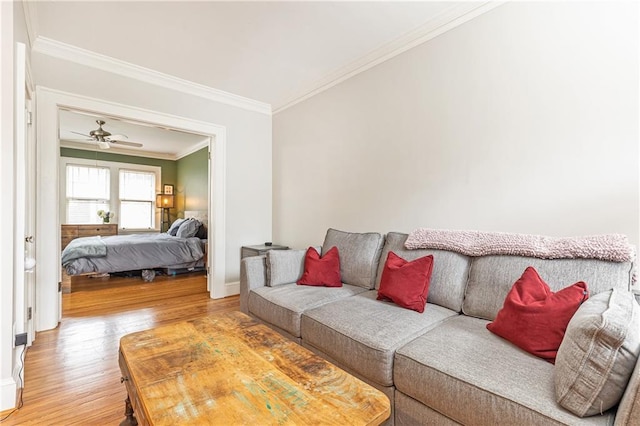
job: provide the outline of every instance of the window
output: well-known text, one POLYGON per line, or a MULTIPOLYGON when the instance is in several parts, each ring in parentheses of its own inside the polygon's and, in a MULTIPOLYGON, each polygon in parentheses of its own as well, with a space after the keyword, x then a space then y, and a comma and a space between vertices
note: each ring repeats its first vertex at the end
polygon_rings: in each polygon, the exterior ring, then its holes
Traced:
POLYGON ((96 212, 99 210, 109 210, 110 202, 110 168, 75 165, 67 165, 66 170, 67 223, 72 224, 95 223, 98 219, 96 212))
POLYGON ((130 229, 144 229, 152 228, 154 223, 154 213, 155 191, 156 184, 155 179, 155 173, 151 172, 145 172, 120 169, 119 174, 120 218, 120 227, 130 229))
POLYGON ((100 210, 116 213, 110 222, 118 225, 119 232, 123 233, 157 229, 160 224, 160 209, 156 208, 155 194, 161 192, 161 167, 130 163, 125 163, 65 157, 60 157, 60 170, 65 172, 60 174, 60 213, 61 223, 74 224, 100 224, 103 220, 96 214, 100 210))

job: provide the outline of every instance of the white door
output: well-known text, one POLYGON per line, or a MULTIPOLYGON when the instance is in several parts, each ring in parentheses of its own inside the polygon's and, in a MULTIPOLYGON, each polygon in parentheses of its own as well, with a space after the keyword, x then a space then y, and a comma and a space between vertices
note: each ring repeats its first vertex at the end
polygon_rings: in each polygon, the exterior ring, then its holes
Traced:
POLYGON ((35 258, 36 252, 35 247, 36 241, 35 236, 36 224, 35 220, 36 212, 36 153, 35 128, 33 116, 32 99, 33 91, 28 90, 31 86, 30 81, 27 79, 27 93, 29 96, 26 101, 26 124, 25 175, 25 228, 24 232, 25 250, 25 273, 24 277, 25 283, 25 292, 27 312, 27 322, 28 342, 29 346, 35 338, 35 329, 33 317, 36 308, 35 303, 35 275, 36 271, 35 262, 35 258))
POLYGON ((16 87, 16 114, 15 179, 16 197, 15 201, 14 244, 15 252, 14 268, 15 290, 15 324, 16 334, 28 332, 28 345, 34 339, 32 314, 35 285, 33 260, 35 255, 34 242, 35 214, 35 141, 30 110, 32 94, 31 83, 27 78, 26 46, 21 43, 16 43, 15 57, 16 87))

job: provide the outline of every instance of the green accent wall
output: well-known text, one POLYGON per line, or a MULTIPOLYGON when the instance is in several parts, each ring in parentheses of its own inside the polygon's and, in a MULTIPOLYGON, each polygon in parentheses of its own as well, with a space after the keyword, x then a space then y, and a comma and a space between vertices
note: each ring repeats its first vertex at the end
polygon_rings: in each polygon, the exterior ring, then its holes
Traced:
POLYGON ((176 175, 177 185, 175 189, 178 215, 182 218, 184 210, 208 210, 208 169, 209 165, 208 156, 208 146, 176 161, 176 175))
MULTIPOLYGON (((161 185, 168 184, 174 185, 174 190, 177 185, 177 161, 151 158, 110 153, 103 151, 89 151, 77 149, 60 147, 60 157, 66 157, 125 163, 132 164, 136 164, 161 167, 161 185)), ((177 209, 169 209, 171 223, 177 216, 177 209)))
POLYGON ((70 148, 60 148, 60 157, 66 157, 88 159, 103 161, 117 162, 153 166, 158 166, 162 169, 161 174, 162 180, 161 184, 171 184, 176 185, 176 161, 126 155, 110 153, 102 151, 88 151, 70 148))
POLYGON ((70 148, 60 148, 60 156, 67 157, 145 165, 161 167, 162 185, 167 184, 174 185, 174 191, 176 204, 175 208, 170 209, 170 221, 172 222, 178 217, 183 217, 184 210, 208 210, 208 148, 204 148, 176 161, 117 154, 101 151, 88 151, 70 148))

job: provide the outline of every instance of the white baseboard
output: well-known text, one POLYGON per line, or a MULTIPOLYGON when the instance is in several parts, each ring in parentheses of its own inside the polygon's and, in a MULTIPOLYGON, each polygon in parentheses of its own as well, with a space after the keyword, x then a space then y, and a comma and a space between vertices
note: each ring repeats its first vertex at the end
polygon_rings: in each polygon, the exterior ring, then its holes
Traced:
POLYGON ((235 282, 231 282, 225 283, 225 297, 236 295, 240 294, 240 283, 241 282, 237 281, 235 282))
POLYGON ((12 376, 1 380, 0 383, 0 411, 8 410, 15 407, 16 405, 17 386, 15 381, 12 376))

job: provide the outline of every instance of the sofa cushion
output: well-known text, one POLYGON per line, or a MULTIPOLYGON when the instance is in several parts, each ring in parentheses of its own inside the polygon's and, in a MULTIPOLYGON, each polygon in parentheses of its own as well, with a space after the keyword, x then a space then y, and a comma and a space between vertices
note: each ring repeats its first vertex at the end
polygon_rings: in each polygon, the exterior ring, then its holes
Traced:
POLYGON ((434 255, 434 262, 427 303, 436 304, 460 312, 462 308, 463 298, 469 271, 470 259, 466 256, 453 252, 440 250, 410 250, 403 248, 408 235, 401 233, 391 232, 386 235, 385 241, 377 274, 376 288, 379 288, 384 264, 383 260, 387 258, 389 252, 392 251, 402 258, 410 261, 428 255, 434 255))
POLYGON ((437 305, 427 305, 423 314, 399 307, 393 303, 376 300, 377 292, 372 290, 347 299, 342 299, 304 312, 302 316, 301 327, 303 341, 325 353, 330 357, 371 381, 383 386, 392 386, 393 356, 397 348, 448 318, 456 316, 455 312, 437 305))
POLYGON ((486 327, 487 321, 465 316, 457 316, 441 324, 397 350, 395 359, 394 380, 397 390, 462 424, 530 425, 545 424, 613 424, 614 412, 582 419, 556 404, 553 377, 553 365, 522 350, 488 331, 486 327))
POLYGON ((616 421, 618 425, 640 425, 640 362, 638 362, 635 367, 616 412, 616 421))
POLYGON ((640 351, 640 308, 630 291, 610 290, 593 296, 581 306, 570 322, 558 354, 555 372, 555 384, 558 403, 570 411, 581 417, 597 414, 618 404, 627 386, 628 382, 637 362, 640 351))
POLYGON ((402 307, 414 310, 421 313, 423 312, 426 304, 427 297, 433 265, 433 256, 429 255, 409 262, 403 259, 392 252, 389 252, 385 264, 377 298, 379 300, 389 300, 402 307))
POLYGON ((271 287, 261 287, 253 289, 249 294, 249 312, 259 318, 284 330, 295 337, 300 337, 300 315, 305 311, 339 299, 355 295, 367 290, 360 287, 347 285, 339 288, 335 288, 308 286, 301 286, 294 283, 271 287))
MULTIPOLYGON (((555 259, 551 260, 517 256, 486 256, 472 259, 462 310, 467 315, 492 321, 502 307, 502 303, 513 284, 527 267, 533 266, 550 286, 552 291, 557 291, 568 284, 582 281, 586 282, 592 295, 614 288, 629 290, 631 283, 631 276, 632 264, 628 262, 618 263, 607 261, 587 259, 555 259)), ((435 282, 432 282, 431 292, 435 290, 435 282)), ((438 268, 438 261, 436 257, 434 267, 438 268)))
POLYGON ((505 299, 503 307, 498 313, 495 320, 487 325, 487 329, 493 333, 507 340, 526 351, 553 363, 569 322, 583 301, 589 297, 586 284, 581 281, 556 292, 550 291, 549 287, 533 267, 528 267, 514 285, 505 299))
POLYGON ((295 283, 302 275, 304 268, 304 261, 307 250, 269 250, 266 254, 267 282, 267 286, 273 287, 284 284, 295 283))
POLYGON ((297 282, 298 285, 324 286, 327 287, 341 287, 342 283, 340 275, 340 261, 338 247, 333 247, 321 256, 314 247, 309 247, 305 255, 304 264, 304 272, 302 276, 297 282))
POLYGON ((460 426, 458 423, 446 417, 434 410, 396 390, 394 396, 394 410, 395 414, 394 419, 395 421, 394 426, 410 426, 421 425, 444 426, 460 426))
POLYGON ((340 269, 342 281, 346 284, 354 285, 368 289, 373 289, 375 283, 376 273, 384 240, 383 236, 378 233, 353 233, 345 232, 333 229, 328 229, 322 248, 322 255, 333 247, 337 247, 340 254, 340 269))

